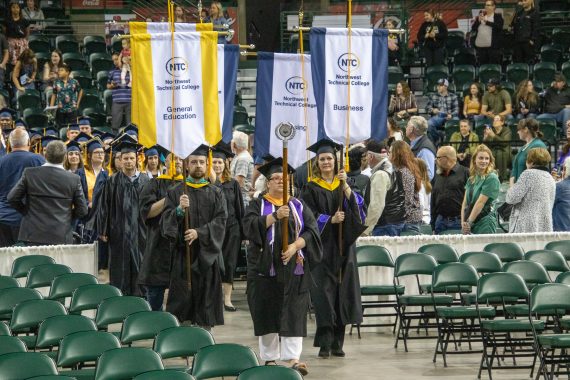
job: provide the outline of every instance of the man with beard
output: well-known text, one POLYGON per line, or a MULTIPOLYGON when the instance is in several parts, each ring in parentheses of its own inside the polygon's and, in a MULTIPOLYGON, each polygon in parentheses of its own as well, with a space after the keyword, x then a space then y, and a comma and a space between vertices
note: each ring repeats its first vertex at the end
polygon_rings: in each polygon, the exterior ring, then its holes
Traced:
POLYGON ((145 245, 145 222, 140 219, 139 206, 139 195, 144 184, 149 181, 148 177, 137 170, 137 152, 140 146, 130 138, 126 137, 117 147, 120 152, 121 171, 117 172, 109 178, 102 192, 98 210, 97 229, 101 240, 109 243, 109 272, 110 284, 116 286, 126 295, 139 295, 140 291, 137 285, 137 278, 145 245))
POLYGON ((160 230, 160 219, 165 209, 166 195, 168 191, 176 186, 183 180, 182 173, 182 160, 171 153, 166 160, 166 164, 169 169, 174 160, 174 175, 163 175, 153 178, 143 186, 140 194, 139 203, 141 217, 146 223, 146 245, 137 284, 144 286, 146 290, 146 297, 153 310, 161 310, 163 304, 165 291, 170 282, 170 272, 173 255, 173 248, 169 240, 162 236, 160 230))
POLYGON ((227 215, 226 204, 221 189, 209 183, 205 178, 207 163, 208 147, 202 144, 185 160, 189 174, 184 182, 167 192, 164 211, 160 223, 162 234, 173 242, 176 246, 174 254, 167 306, 167 310, 177 316, 180 321, 188 321, 208 329, 213 326, 223 324, 223 303, 220 268, 227 215))

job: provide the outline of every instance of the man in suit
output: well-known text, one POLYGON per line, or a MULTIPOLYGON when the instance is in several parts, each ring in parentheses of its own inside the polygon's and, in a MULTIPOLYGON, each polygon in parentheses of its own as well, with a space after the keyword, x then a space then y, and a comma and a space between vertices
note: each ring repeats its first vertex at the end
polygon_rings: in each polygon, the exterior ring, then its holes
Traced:
POLYGON ((63 163, 66 152, 66 145, 60 141, 52 141, 47 145, 45 157, 48 162, 40 167, 26 168, 21 178, 8 195, 8 201, 11 206, 23 214, 19 235, 18 239, 30 245, 72 244, 73 240, 73 220, 85 216, 88 211, 79 176, 66 171, 63 167, 63 163))

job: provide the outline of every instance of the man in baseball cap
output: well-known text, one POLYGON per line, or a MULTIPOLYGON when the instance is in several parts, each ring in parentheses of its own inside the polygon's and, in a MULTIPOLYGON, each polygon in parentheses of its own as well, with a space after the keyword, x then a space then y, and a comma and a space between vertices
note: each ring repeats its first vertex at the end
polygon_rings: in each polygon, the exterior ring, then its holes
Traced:
POLYGON ((435 145, 439 145, 443 140, 444 136, 444 126, 447 120, 458 119, 459 113, 459 105, 457 96, 453 93, 448 92, 449 83, 448 79, 442 78, 437 81, 437 93, 431 94, 428 102, 426 106, 426 111, 431 117, 428 121, 428 136, 435 145))

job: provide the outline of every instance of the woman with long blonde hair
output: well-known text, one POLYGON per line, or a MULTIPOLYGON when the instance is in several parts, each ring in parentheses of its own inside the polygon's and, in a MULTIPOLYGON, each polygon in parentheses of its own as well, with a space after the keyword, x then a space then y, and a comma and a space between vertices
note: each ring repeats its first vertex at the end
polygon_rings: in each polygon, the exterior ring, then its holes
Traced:
POLYGON ((491 234, 496 232, 497 225, 495 212, 492 208, 493 201, 498 197, 500 188, 500 182, 495 170, 495 160, 491 151, 486 145, 479 145, 476 149, 471 161, 470 170, 470 176, 465 187, 466 189, 461 211, 462 229, 464 234, 491 234))

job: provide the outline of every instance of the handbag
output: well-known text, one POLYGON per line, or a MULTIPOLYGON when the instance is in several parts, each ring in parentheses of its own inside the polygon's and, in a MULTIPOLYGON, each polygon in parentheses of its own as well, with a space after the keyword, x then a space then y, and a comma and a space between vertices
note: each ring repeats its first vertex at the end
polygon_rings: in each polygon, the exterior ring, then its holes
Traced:
POLYGON ((497 213, 502 220, 506 222, 508 222, 510 218, 513 206, 514 205, 504 202, 501 206, 497 208, 497 213))

